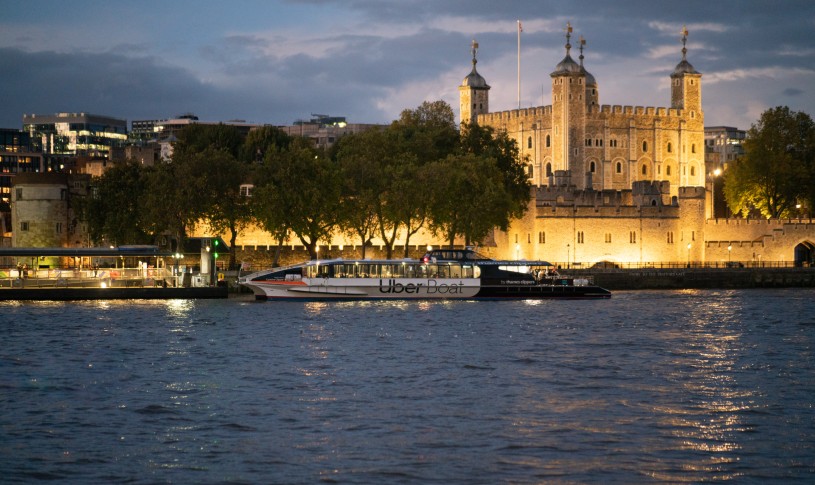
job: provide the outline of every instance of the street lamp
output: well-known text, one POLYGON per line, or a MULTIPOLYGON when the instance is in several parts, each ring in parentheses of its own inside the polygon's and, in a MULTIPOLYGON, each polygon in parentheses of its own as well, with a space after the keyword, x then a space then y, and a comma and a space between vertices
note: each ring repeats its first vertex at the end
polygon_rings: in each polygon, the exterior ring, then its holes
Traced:
POLYGON ((728 251, 728 265, 730 265, 731 259, 731 255, 732 245, 728 245, 727 249, 728 251))
POLYGON ((687 267, 690 268, 690 252, 692 245, 693 244, 689 243, 687 244, 687 248, 688 260, 687 267))
POLYGON ((717 178, 721 175, 722 171, 720 168, 715 168, 711 174, 712 175, 711 180, 711 215, 713 219, 717 219, 716 208, 716 182, 717 178))
POLYGON ((570 244, 567 244, 567 268, 569 268, 570 262, 570 244))

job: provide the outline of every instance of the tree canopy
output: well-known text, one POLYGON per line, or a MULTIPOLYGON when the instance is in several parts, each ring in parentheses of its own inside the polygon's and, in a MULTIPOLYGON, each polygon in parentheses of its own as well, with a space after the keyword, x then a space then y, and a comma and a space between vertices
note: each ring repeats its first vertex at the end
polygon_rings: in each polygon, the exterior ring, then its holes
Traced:
POLYGON ((810 208, 815 200, 815 135, 815 125, 807 113, 793 111, 786 107, 775 107, 764 112, 758 122, 751 127, 744 144, 745 155, 731 165, 725 175, 724 195, 731 211, 746 216, 754 210, 759 211, 764 218, 788 218, 801 201, 806 201, 810 208))
POLYGON ((254 221, 281 244, 287 237, 296 237, 315 259, 319 243, 328 243, 338 230, 360 241, 363 253, 375 236, 380 236, 390 259, 396 241, 403 236, 406 257, 410 238, 423 228, 443 233, 452 244, 457 236, 469 243, 481 242, 495 226, 506 228, 512 218, 522 216, 530 199, 530 189, 516 143, 504 133, 474 126, 457 131, 452 108, 441 100, 403 111, 398 119, 386 127, 343 136, 329 153, 316 148, 309 138, 291 137, 273 126, 254 129, 245 137, 233 126, 192 124, 179 133, 171 160, 144 169, 135 164, 114 168, 94 183, 96 194, 84 212, 94 240, 105 238, 123 243, 144 242, 168 232, 182 241, 192 226, 204 220, 219 234, 229 234, 231 253, 230 268, 235 266, 234 248, 240 232, 254 221), (241 192, 242 184, 254 185, 254 193, 241 192))

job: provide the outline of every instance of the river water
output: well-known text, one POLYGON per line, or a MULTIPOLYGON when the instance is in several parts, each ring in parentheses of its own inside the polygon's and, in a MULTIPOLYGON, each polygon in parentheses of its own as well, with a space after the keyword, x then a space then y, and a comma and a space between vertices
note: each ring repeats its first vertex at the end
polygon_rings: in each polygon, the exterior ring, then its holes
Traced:
POLYGON ((815 290, 779 290, 618 292, 608 301, 568 301, 257 302, 247 299, 56 303, 0 302, 0 482, 60 481, 70 483, 361 483, 667 483, 707 481, 813 483, 815 475, 815 290))

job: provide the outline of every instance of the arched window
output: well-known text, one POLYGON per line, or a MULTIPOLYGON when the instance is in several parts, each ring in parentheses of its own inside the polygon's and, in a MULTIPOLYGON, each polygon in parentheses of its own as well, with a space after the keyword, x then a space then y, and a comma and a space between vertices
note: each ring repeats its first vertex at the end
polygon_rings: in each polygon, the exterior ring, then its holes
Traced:
POLYGON ((668 153, 672 153, 672 144, 669 142, 668 141, 667 147, 667 151, 668 153))
POLYGON ((593 160, 590 164, 590 171, 591 173, 595 173, 595 163, 593 160))
POLYGON ((547 148, 551 146, 551 142, 550 135, 547 134, 546 137, 546 146, 547 148))
POLYGON ((642 175, 645 176, 647 175, 647 167, 644 163, 642 166, 642 175))
POLYGON ((695 167, 692 166, 690 169, 690 176, 695 176, 695 167))
POLYGON ((616 167, 616 173, 620 174, 621 172, 622 174, 622 166, 621 162, 617 162, 616 167))
POLYGON ((666 175, 669 176, 671 175, 671 169, 670 165, 667 165, 666 168, 666 175))
POLYGON ((528 148, 532 149, 532 138, 533 137, 529 136, 527 142, 528 148))
POLYGON ((642 151, 646 153, 648 148, 647 141, 643 141, 642 144, 642 151))
POLYGON ((546 168, 546 174, 547 176, 551 176, 552 174, 551 163, 547 163, 546 168))
POLYGON ((696 143, 692 144, 692 148, 691 152, 694 153, 696 153, 696 149, 695 144, 696 143))

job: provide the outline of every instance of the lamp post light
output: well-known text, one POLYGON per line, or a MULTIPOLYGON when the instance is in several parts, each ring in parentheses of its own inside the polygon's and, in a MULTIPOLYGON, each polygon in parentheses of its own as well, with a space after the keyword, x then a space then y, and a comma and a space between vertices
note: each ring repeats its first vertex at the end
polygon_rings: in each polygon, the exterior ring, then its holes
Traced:
POLYGON ((569 268, 570 264, 570 244, 567 244, 567 268, 569 268))
POLYGON ((690 268, 690 252, 692 245, 693 244, 689 243, 687 245, 687 250, 688 260, 687 267, 690 268))
POLYGON ((716 181, 723 171, 719 168, 715 168, 710 174, 711 176, 711 215, 713 219, 717 219, 716 208, 716 181))
POLYGON ((728 251, 728 266, 730 265, 731 261, 731 255, 732 245, 728 245, 727 249, 728 251))

